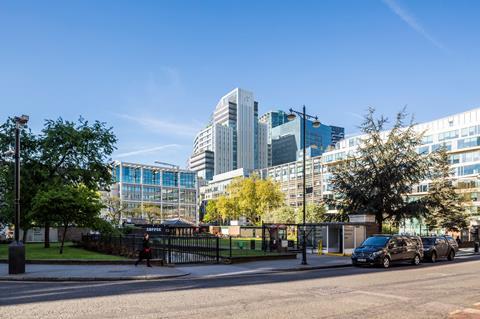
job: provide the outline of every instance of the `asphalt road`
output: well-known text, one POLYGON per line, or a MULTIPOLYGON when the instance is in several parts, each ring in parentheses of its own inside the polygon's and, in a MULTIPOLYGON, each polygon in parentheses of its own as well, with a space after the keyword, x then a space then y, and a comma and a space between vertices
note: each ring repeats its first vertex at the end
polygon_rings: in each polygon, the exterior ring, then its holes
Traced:
POLYGON ((480 318, 480 312, 475 317, 474 304, 480 302, 480 256, 457 258, 454 262, 440 262, 434 265, 424 264, 419 266, 397 265, 387 270, 372 268, 346 268, 238 276, 226 278, 187 278, 155 281, 76 283, 34 283, 0 282, 0 318, 263 318, 446 318, 454 311, 470 309, 474 316, 468 318, 480 318))

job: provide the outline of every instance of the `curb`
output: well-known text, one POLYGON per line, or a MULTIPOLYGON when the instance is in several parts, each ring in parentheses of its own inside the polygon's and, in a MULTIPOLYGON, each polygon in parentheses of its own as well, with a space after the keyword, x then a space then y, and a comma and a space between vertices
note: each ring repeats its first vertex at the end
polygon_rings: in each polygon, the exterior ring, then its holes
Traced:
MULTIPOLYGON (((58 265, 133 265, 136 261, 136 259, 112 260, 99 260, 77 259, 44 259, 46 260, 38 259, 32 260, 26 260, 25 264, 35 264, 58 265)), ((152 265, 163 266, 163 260, 159 259, 151 259, 150 261, 152 265)), ((0 259, 0 264, 8 264, 8 259, 0 259)))
POLYGON ((350 263, 348 264, 344 264, 340 265, 340 264, 335 265, 317 266, 296 267, 294 268, 280 268, 272 269, 271 272, 285 272, 292 271, 290 272, 297 271, 304 271, 322 269, 330 269, 341 268, 352 267, 354 266, 350 263))
POLYGON ((183 273, 185 274, 171 275, 157 275, 135 276, 113 277, 30 277, 26 276, 16 277, 4 276, 0 276, 0 281, 30 282, 84 282, 107 281, 134 281, 157 280, 175 278, 182 277, 190 275, 190 273, 183 273))

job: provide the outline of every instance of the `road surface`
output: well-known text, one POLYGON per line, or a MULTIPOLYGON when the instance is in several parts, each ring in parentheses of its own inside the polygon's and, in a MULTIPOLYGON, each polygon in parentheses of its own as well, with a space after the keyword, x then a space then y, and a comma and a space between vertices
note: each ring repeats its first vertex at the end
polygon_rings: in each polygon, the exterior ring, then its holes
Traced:
POLYGON ((419 266, 397 265, 387 270, 372 268, 346 268, 252 275, 223 278, 188 278, 154 281, 75 283, 37 283, 0 282, 0 318, 215 318, 413 318, 480 318, 480 308, 476 309, 474 304, 480 303, 480 256, 456 258, 453 263, 445 261, 433 265, 423 264, 419 266))

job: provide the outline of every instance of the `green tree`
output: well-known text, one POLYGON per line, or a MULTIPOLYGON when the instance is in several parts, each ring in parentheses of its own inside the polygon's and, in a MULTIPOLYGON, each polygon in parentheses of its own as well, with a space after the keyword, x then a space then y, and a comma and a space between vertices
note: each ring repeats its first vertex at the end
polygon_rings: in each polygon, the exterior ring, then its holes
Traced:
POLYGON ((107 211, 106 216, 110 221, 114 227, 118 227, 121 222, 123 214, 127 212, 128 206, 123 202, 121 200, 118 196, 114 196, 107 192, 102 196, 102 201, 105 206, 107 211))
MULTIPOLYGON (((38 137, 34 135, 29 127, 25 127, 20 131, 21 145, 20 151, 21 161, 21 200, 20 204, 21 212, 20 226, 24 231, 24 240, 26 236, 26 231, 33 226, 34 220, 31 208, 32 204, 32 199, 41 187, 42 178, 41 173, 42 167, 38 159, 39 153, 39 148, 38 137)), ((15 122, 13 118, 9 118, 6 122, 0 125, 0 223, 4 223, 8 224, 13 223, 14 215, 14 161, 13 152, 15 145, 15 122)))
POLYGON ((149 223, 152 224, 159 220, 162 221, 163 219, 161 208, 160 206, 154 204, 148 203, 147 203, 143 205, 143 211, 149 223))
POLYGON ((280 189, 279 184, 269 179, 263 180, 254 175, 248 178, 238 178, 232 181, 228 186, 226 190, 226 194, 216 199, 216 208, 223 221, 237 219, 242 216, 246 217, 251 223, 257 224, 263 219, 263 215, 274 209, 281 207, 284 203, 284 196, 280 189))
MULTIPOLYGON (((106 127, 106 123, 96 122, 90 123, 82 118, 77 122, 65 121, 61 118, 57 120, 47 120, 40 135, 34 135, 28 128, 22 130, 21 143, 22 168, 21 173, 22 200, 21 205, 21 226, 25 231, 33 225, 43 225, 45 229, 45 247, 49 247, 49 228, 55 224, 50 215, 47 211, 37 212, 33 209, 33 199, 41 191, 70 185, 76 187, 82 185, 92 190, 108 189, 111 182, 110 166, 107 162, 115 148, 116 138, 111 128, 106 127)), ((1 201, 0 212, 3 219, 12 220, 13 212, 13 160, 5 155, 14 144, 14 130, 15 124, 13 119, 8 119, 0 128, 0 184, 6 185, 4 192, 0 192, 1 201)))
MULTIPOLYGON (((47 120, 40 139, 40 160, 45 165, 44 176, 47 184, 56 183, 72 185, 78 185, 82 184, 91 189, 108 189, 112 181, 110 165, 106 164, 115 149, 116 138, 112 131, 112 128, 107 128, 105 124, 97 121, 91 124, 83 118, 79 119, 78 123, 64 120, 60 118, 55 121, 51 120, 47 120)), ((45 247, 49 247, 49 233, 50 221, 48 215, 39 217, 45 224, 45 247)))
POLYGON ((283 206, 270 211, 269 211, 263 215, 263 221, 269 223, 283 223, 288 224, 297 222, 296 221, 296 213, 295 209, 289 206, 283 206))
POLYGON ((220 214, 218 208, 217 210, 216 200, 209 200, 206 206, 206 213, 203 219, 204 223, 210 223, 219 222, 219 223, 223 222, 221 214, 220 214))
POLYGON ((463 197, 456 192, 456 188, 451 181, 452 172, 450 167, 448 154, 446 149, 442 148, 433 155, 432 162, 432 166, 431 175, 432 181, 429 185, 429 189, 428 194, 425 199, 427 203, 428 213, 425 217, 425 223, 430 230, 441 228, 452 231, 457 231, 468 226, 468 220, 469 216, 466 212, 465 201, 463 197))
POLYGON ((147 221, 151 224, 152 224, 159 220, 163 220, 163 215, 160 206, 150 203, 145 203, 138 207, 137 207, 130 211, 130 215, 137 217, 145 217, 147 221))
POLYGON ((379 232, 382 232, 382 224, 386 220, 396 223, 406 218, 418 217, 424 210, 424 202, 406 196, 410 191, 412 186, 417 184, 425 178, 428 174, 429 156, 417 153, 417 149, 422 145, 422 134, 415 131, 413 121, 405 123, 406 114, 404 109, 398 113, 390 131, 385 131, 387 122, 386 117, 375 118, 375 110, 370 108, 361 126, 362 137, 355 154, 350 155, 333 169, 332 180, 333 190, 340 196, 329 200, 345 213, 352 214, 374 214, 379 232))
MULTIPOLYGON (((318 223, 325 222, 327 218, 326 209, 324 205, 312 204, 307 204, 306 211, 306 222, 309 223, 318 223)), ((301 207, 297 209, 296 221, 298 224, 303 223, 303 212, 301 207)))
POLYGON ((95 224, 95 221, 98 217, 103 206, 100 199, 99 193, 82 185, 77 187, 69 185, 58 185, 49 189, 37 192, 34 201, 33 210, 39 213, 50 216, 50 221, 62 226, 63 232, 60 249, 60 254, 62 254, 66 235, 69 227, 74 225, 79 226, 91 226, 95 224))

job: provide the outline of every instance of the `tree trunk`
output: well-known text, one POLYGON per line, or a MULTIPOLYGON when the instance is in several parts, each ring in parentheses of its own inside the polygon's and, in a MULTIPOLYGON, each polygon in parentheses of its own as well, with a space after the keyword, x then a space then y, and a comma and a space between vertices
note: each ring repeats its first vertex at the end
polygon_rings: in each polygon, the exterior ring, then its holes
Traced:
POLYGON ((63 251, 65 239, 68 227, 68 223, 66 223, 65 225, 64 223, 64 227, 61 243, 60 250, 60 254, 63 254, 63 251))
POLYGON ((378 234, 382 234, 383 230, 383 219, 377 218, 377 232, 378 234))
POLYGON ((23 229, 22 242, 25 244, 27 237, 27 233, 29 229, 28 228, 24 229, 26 228, 23 229))
POLYGON ((49 241, 50 233, 50 224, 47 220, 44 225, 45 229, 44 235, 44 248, 50 248, 50 239, 49 241))

